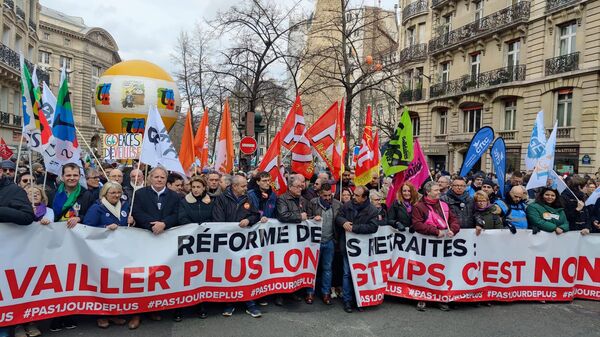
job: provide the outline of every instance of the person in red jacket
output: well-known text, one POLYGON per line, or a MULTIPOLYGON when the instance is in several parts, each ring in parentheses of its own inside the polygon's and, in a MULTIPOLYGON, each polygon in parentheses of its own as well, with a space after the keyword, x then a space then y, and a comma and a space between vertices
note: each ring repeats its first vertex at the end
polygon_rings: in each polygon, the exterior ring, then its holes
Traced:
MULTIPOLYGON (((425 196, 413 206, 412 217, 412 225, 414 230, 419 233, 424 235, 435 236, 439 238, 447 237, 451 238, 460 231, 460 227, 456 215, 452 212, 447 204, 439 199, 441 194, 439 185, 435 182, 430 181, 425 184, 424 188, 425 196)), ((417 305, 417 310, 424 311, 426 306, 425 301, 419 301, 417 305)), ((448 311, 449 307, 447 303, 440 303, 439 308, 444 311, 448 311)))

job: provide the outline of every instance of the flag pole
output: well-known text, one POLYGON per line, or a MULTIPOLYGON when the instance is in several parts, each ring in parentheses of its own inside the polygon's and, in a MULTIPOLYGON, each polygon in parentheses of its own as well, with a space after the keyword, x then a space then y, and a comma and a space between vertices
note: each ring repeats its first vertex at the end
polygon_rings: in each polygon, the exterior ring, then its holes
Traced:
MULTIPOLYGON (((132 212, 135 199, 136 191, 137 191, 136 188, 137 184, 134 184, 134 188, 130 207, 129 214, 128 216, 132 216, 132 212)), ((141 160, 139 160, 138 163, 137 170, 139 171, 141 164, 141 160)), ((146 178, 144 174, 144 186, 145 184, 146 178)), ((131 226, 128 221, 128 227, 132 227, 131 226)), ((147 164, 146 166, 146 171, 147 169, 147 164)), ((140 152, 140 156, 141 158, 141 154, 140 152)))
POLYGON ((85 138, 77 127, 74 125, 75 128, 80 137, 83 141, 84 143, 87 147, 98 164, 107 181, 109 180, 107 175, 101 163, 90 146, 87 142, 85 138))
MULTIPOLYGON (((18 149, 16 163, 16 167, 18 168, 19 163, 22 149, 23 139, 23 135, 21 135, 21 136, 18 149)), ((17 174, 15 174, 13 183, 14 182, 15 184, 17 179, 17 174)))

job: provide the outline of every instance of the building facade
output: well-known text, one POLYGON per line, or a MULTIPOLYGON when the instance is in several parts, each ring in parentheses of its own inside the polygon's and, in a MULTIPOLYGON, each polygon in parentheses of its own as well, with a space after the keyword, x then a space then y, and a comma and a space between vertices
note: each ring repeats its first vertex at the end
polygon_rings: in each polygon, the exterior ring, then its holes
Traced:
POLYGON ((104 130, 97 117, 94 106, 95 88, 102 73, 112 65, 121 61, 118 51, 118 47, 113 37, 103 28, 86 26, 82 18, 71 16, 49 8, 41 6, 39 25, 39 47, 38 68, 48 71, 50 75, 49 87, 54 93, 58 93, 61 66, 65 65, 71 94, 71 101, 76 125, 88 143, 92 143, 92 148, 104 130))
MULTIPOLYGON (((38 54, 38 22, 41 7, 37 0, 24 1, 3 0, 0 4, 1 11, 0 20, 0 34, 1 38, 0 49, 0 135, 11 148, 15 149, 19 144, 22 134, 22 110, 21 106, 20 69, 19 53, 22 53, 31 72, 33 68, 31 61, 36 61, 38 54)), ((38 74, 40 80, 44 80, 49 75, 41 70, 38 74)))
MULTIPOLYGON (((562 0, 502 1, 480 0, 401 0, 402 18, 400 57, 403 62, 404 85, 400 90, 399 96, 419 126, 415 129, 432 168, 459 171, 471 137, 481 126, 490 126, 505 140, 507 148, 507 171, 524 170, 524 160, 537 111, 544 110, 544 122, 548 135, 556 121, 558 125, 555 168, 559 172, 594 173, 599 165, 597 155, 600 145, 598 138, 599 117, 600 23, 597 19, 600 14, 600 1, 562 0)), ((486 153, 477 167, 491 172, 491 160, 486 153)))

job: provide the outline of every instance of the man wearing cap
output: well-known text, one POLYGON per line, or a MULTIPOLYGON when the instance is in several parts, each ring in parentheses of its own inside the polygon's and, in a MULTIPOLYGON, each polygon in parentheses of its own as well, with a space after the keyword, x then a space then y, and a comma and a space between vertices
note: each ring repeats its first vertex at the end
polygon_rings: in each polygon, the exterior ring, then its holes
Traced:
POLYGON ((9 160, 3 160, 1 166, 4 176, 8 177, 10 179, 14 179, 14 178, 16 174, 16 165, 13 161, 9 160))
POLYGON ((485 175, 481 172, 477 172, 473 177, 473 180, 471 184, 467 187, 466 191, 471 198, 473 198, 474 194, 481 189, 485 175))
POLYGON ((487 194, 490 202, 492 205, 498 198, 498 196, 495 191, 495 187, 498 185, 492 181, 494 180, 488 179, 484 179, 481 188, 481 190, 487 194))

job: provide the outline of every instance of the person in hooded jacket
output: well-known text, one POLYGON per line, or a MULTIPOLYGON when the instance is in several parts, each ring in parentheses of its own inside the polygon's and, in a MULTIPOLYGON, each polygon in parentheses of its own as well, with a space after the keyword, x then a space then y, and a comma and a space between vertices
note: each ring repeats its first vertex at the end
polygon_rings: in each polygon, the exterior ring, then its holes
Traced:
POLYGON ((502 221, 498 214, 499 212, 495 210, 498 206, 494 204, 491 204, 487 193, 481 190, 476 192, 474 196, 474 208, 473 212, 474 222, 476 230, 476 235, 480 235, 483 230, 498 229, 502 229, 503 227, 502 221))
POLYGON ((547 187, 542 188, 535 201, 528 206, 526 210, 527 217, 530 228, 536 233, 540 230, 548 232, 553 232, 559 235, 565 232, 569 231, 569 224, 561 201, 557 190, 547 187))
POLYGON ((255 181, 254 188, 248 191, 248 197, 251 203, 261 214, 261 221, 265 223, 268 218, 276 218, 276 212, 277 194, 272 190, 271 183, 271 177, 269 173, 262 171, 257 174, 254 180, 255 181))
POLYGON ((452 182, 451 189, 439 199, 448 204, 453 213, 458 217, 460 226, 462 228, 474 228, 473 221, 473 200, 466 191, 467 186, 464 177, 456 177, 452 182))

